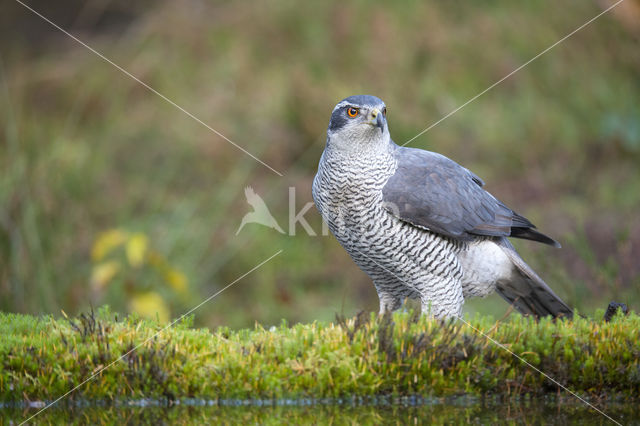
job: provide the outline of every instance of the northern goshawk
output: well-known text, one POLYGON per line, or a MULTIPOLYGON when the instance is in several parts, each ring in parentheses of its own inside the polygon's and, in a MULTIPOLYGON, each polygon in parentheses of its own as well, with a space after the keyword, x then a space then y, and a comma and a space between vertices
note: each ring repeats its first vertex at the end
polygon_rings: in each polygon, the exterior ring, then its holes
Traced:
POLYGON ((398 146, 391 139, 386 119, 386 107, 383 101, 373 96, 350 96, 336 105, 332 113, 327 133, 327 140, 313 184, 313 198, 318 209, 334 235, 360 268, 372 278, 379 297, 381 313, 398 309, 406 297, 420 299, 423 312, 439 318, 460 316, 465 297, 484 296, 496 291, 522 314, 572 317, 572 311, 519 256, 506 237, 524 238, 559 247, 557 242, 537 231, 530 221, 516 213, 483 189, 484 182, 470 171, 442 155, 424 150, 398 146))

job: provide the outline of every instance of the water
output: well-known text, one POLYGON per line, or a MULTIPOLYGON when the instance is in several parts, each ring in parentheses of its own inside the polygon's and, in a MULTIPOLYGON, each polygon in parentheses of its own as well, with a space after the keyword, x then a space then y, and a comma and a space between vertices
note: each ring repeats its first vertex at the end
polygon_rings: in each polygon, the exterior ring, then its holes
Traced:
MULTIPOLYGON (((586 425, 615 424, 601 414, 576 400, 550 398, 527 400, 506 403, 465 398, 458 398, 425 400, 413 398, 368 400, 321 400, 231 401, 187 400, 171 405, 161 401, 141 400, 122 402, 115 404, 80 402, 50 407, 28 423, 49 424, 165 424, 330 424, 334 425, 351 424, 557 424, 569 425, 573 424, 586 425)), ((637 403, 611 403, 598 406, 620 424, 640 424, 640 410, 637 403)), ((37 412, 42 406, 34 403, 34 406, 0 406, 0 424, 19 424, 37 412)))

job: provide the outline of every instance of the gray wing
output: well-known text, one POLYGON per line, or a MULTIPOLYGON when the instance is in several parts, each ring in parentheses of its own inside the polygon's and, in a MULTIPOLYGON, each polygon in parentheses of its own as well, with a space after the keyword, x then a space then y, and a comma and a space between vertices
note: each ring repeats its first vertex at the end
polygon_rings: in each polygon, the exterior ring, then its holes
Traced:
POLYGON ((396 147, 395 154, 398 164, 396 172, 388 181, 383 189, 383 200, 388 211, 403 220, 416 226, 450 237, 463 240, 470 240, 478 236, 509 236, 530 239, 559 247, 556 241, 538 232, 530 221, 514 212, 481 187, 485 184, 478 176, 446 157, 436 153, 414 148, 396 147))

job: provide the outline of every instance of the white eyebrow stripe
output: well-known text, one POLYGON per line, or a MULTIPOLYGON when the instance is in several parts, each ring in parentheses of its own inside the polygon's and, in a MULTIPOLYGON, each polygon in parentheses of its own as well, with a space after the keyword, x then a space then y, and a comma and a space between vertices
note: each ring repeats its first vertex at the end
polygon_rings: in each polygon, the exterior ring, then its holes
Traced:
POLYGON ((334 112, 339 109, 348 105, 351 105, 351 103, 346 101, 341 101, 343 102, 338 103, 332 112, 334 112))
POLYGON ((383 103, 376 105, 367 104, 365 105, 361 105, 351 102, 346 101, 342 101, 336 105, 333 110, 332 113, 339 109, 344 107, 347 106, 353 106, 359 109, 366 109, 371 110, 375 108, 377 108, 381 111, 387 106, 383 103))

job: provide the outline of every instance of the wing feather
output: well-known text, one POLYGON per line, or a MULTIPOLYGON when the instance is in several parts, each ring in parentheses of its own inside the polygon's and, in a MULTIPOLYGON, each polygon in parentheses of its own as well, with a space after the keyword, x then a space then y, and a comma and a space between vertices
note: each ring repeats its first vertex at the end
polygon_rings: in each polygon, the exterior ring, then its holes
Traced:
POLYGON ((395 153, 398 164, 396 172, 388 181, 383 189, 383 199, 389 211, 408 223, 457 239, 470 240, 478 236, 515 237, 531 239, 552 245, 559 246, 557 242, 535 230, 535 226, 528 220, 510 209, 482 188, 485 182, 470 171, 444 156, 436 153, 414 148, 396 147, 395 153))

